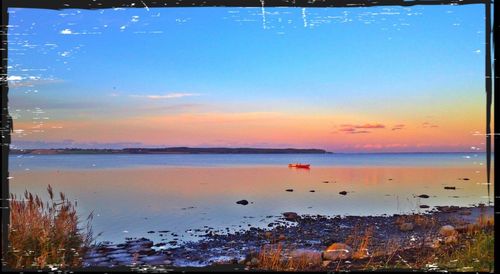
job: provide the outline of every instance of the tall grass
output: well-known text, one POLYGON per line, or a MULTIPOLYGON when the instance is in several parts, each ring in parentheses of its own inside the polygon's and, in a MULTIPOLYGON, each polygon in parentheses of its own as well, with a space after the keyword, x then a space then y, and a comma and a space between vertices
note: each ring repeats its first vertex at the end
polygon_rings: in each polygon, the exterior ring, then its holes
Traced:
POLYGON ((440 268, 450 270, 458 271, 489 272, 493 272, 494 268, 494 220, 493 216, 489 216, 481 213, 475 224, 467 226, 467 231, 460 236, 462 244, 458 248, 442 249, 438 256, 439 260, 437 262, 440 268))
POLYGON ((281 243, 265 245, 261 248, 257 258, 258 260, 257 268, 261 270, 274 271, 311 271, 320 269, 321 261, 321 256, 318 254, 314 254, 309 252, 299 251, 292 255, 293 252, 286 252, 292 250, 286 250, 281 243))
POLYGON ((49 185, 47 189, 50 199, 46 203, 37 195, 25 191, 24 198, 11 194, 10 209, 11 207, 9 234, 9 247, 6 258, 7 265, 11 268, 18 269, 42 269, 50 265, 59 268, 81 267, 82 259, 94 239, 91 224, 93 213, 88 216, 85 228, 81 230, 79 218, 76 212, 77 203, 72 202, 60 191, 58 199, 54 198, 53 188, 49 185))

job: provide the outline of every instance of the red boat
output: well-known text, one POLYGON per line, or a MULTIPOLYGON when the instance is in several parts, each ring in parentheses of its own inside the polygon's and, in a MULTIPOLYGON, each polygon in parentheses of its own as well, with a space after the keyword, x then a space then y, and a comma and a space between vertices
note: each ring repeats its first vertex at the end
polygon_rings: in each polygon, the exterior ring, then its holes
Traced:
POLYGON ((289 164, 288 167, 291 168, 303 168, 308 169, 310 168, 310 164, 304 164, 296 163, 294 164, 289 164))

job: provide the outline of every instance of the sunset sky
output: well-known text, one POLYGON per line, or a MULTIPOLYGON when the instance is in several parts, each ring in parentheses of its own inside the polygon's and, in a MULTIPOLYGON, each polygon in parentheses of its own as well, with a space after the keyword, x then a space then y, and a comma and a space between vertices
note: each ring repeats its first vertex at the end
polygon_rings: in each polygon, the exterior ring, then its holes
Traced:
POLYGON ((61 148, 65 147, 102 148, 181 146, 204 147, 234 147, 319 148, 335 152, 408 152, 484 150, 485 110, 484 73, 484 7, 480 5, 438 6, 315 9, 311 8, 187 8, 110 9, 92 11, 66 10, 61 11, 10 9, 9 48, 10 112, 14 118, 13 148, 61 148))

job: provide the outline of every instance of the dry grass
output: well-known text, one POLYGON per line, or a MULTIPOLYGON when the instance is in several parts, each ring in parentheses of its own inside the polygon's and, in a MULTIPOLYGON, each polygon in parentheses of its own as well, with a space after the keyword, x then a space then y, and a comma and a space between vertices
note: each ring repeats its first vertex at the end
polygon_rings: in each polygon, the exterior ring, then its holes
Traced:
POLYGON ((282 258, 282 254, 283 248, 281 244, 273 244, 269 245, 264 245, 260 250, 258 257, 258 269, 279 271, 286 270, 287 268, 286 264, 282 258))
POLYGON ((307 252, 302 252, 295 250, 291 251, 288 255, 280 242, 277 244, 264 245, 261 249, 257 257, 258 262, 256 266, 259 270, 278 271, 293 271, 316 270, 320 267, 321 261, 321 255, 307 252), (290 254, 294 253, 294 255, 290 254))
POLYGON ((460 245, 456 247, 446 248, 439 250, 436 263, 441 269, 445 269, 453 271, 490 272, 494 271, 494 225, 493 216, 488 216, 481 214, 476 223, 468 226, 466 231, 460 235, 460 245))
POLYGON ((68 200, 63 193, 59 193, 59 199, 55 199, 52 188, 49 184, 47 191, 51 200, 44 202, 37 196, 25 191, 24 198, 19 198, 12 194, 10 204, 11 209, 9 235, 9 249, 6 257, 7 265, 15 269, 41 269, 50 265, 60 268, 80 267, 82 262, 82 257, 93 240, 91 225, 92 213, 88 217, 85 231, 79 228, 79 221, 76 211, 76 204, 68 200))
POLYGON ((437 222, 435 217, 426 215, 424 214, 412 214, 410 215, 406 215, 398 216, 395 221, 395 224, 399 226, 400 225, 404 223, 411 223, 419 227, 426 229, 432 228, 436 226, 437 222))

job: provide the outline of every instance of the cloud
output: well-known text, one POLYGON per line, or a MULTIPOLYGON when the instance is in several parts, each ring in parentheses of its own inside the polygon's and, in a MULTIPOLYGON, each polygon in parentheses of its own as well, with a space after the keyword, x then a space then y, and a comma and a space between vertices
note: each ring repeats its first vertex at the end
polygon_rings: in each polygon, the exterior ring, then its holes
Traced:
POLYGON ((410 146, 408 144, 392 143, 390 144, 358 144, 354 146, 355 148, 360 149, 365 149, 369 150, 374 149, 396 148, 406 148, 410 146))
POLYGON ((9 81, 19 81, 23 80, 23 77, 21 76, 11 75, 13 76, 8 76, 7 79, 9 81))
POLYGON ((369 133, 370 133, 370 131, 364 130, 359 130, 362 129, 380 129, 385 128, 385 125, 377 123, 375 124, 371 124, 368 123, 364 124, 355 125, 351 124, 342 124, 340 129, 338 130, 349 134, 369 133))
POLYGON ((70 29, 64 29, 59 32, 59 33, 63 35, 86 35, 101 34, 101 32, 89 32, 85 31, 81 32, 75 32, 70 29))
POLYGON ((428 122, 423 122, 422 125, 423 128, 438 128, 439 126, 435 124, 428 122))
POLYGON ((370 131, 363 130, 361 131, 355 131, 347 132, 350 134, 359 134, 370 133, 370 131))
POLYGON ((379 124, 365 124, 363 125, 355 125, 354 128, 361 129, 372 129, 381 128, 385 128, 385 125, 379 124))
POLYGON ((11 88, 28 87, 34 87, 35 85, 48 84, 58 83, 63 82, 63 80, 54 78, 42 78, 38 76, 26 76, 28 77, 18 76, 13 75, 8 77, 7 76, 7 80, 12 82, 9 82, 9 87, 11 88))
POLYGON ((355 130, 355 128, 349 127, 345 127, 347 128, 343 128, 339 129, 339 131, 348 132, 356 131, 355 130))
POLYGON ((200 96, 200 94, 198 93, 168 93, 170 94, 158 95, 130 95, 130 97, 141 98, 145 98, 154 100, 169 99, 174 99, 179 98, 196 96, 200 96))
POLYGON ((69 29, 65 29, 59 32, 61 33, 59 34, 68 35, 72 34, 72 31, 69 29))
POLYGON ((396 124, 398 125, 394 125, 392 128, 392 131, 397 130, 399 130, 404 129, 405 125, 403 124, 396 124))

